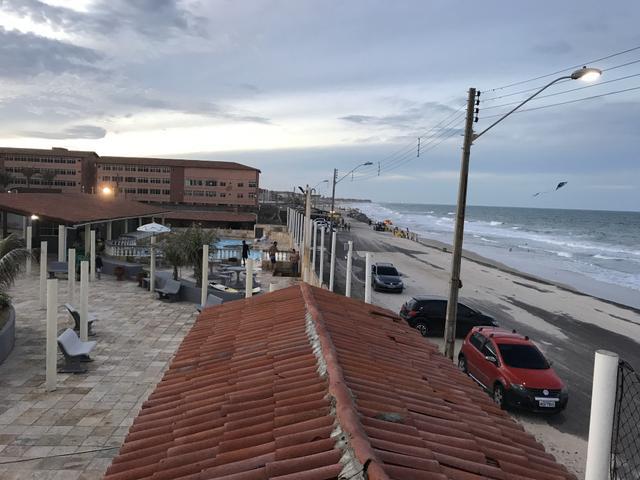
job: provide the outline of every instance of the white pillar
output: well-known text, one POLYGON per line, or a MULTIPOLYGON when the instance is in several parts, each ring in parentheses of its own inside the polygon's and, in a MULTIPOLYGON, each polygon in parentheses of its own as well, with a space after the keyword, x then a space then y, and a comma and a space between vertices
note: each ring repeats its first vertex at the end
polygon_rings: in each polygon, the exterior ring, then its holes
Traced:
MULTIPOLYGON (((32 226, 26 226, 26 248, 31 255, 32 252, 32 226)), ((26 271, 27 275, 31 275, 32 271, 32 260, 29 254, 26 261, 26 271)), ((6 211, 3 215, 7 215, 6 211)))
POLYGON ((249 298, 252 296, 253 284, 253 259, 249 257, 246 261, 246 275, 245 294, 245 298, 249 298))
POLYGON ((83 342, 88 340, 88 306, 89 284, 89 261, 82 261, 81 264, 80 287, 80 338, 83 342))
POLYGON ((41 244, 40 265, 40 305, 43 309, 46 307, 46 295, 47 265, 47 242, 42 240, 41 244))
POLYGON ((371 277, 372 275, 372 257, 370 252, 366 252, 366 257, 365 282, 365 303, 371 304, 372 299, 371 277))
POLYGON ((96 278, 96 231, 91 229, 90 234, 91 249, 90 262, 90 281, 95 282, 96 278))
POLYGON ((76 269, 76 250, 72 248, 68 250, 68 290, 69 301, 72 305, 74 301, 75 291, 76 269))
POLYGON ((149 289, 153 297, 155 291, 155 273, 156 267, 155 248, 155 244, 156 240, 155 235, 152 235, 150 241, 150 260, 149 285, 149 289))
POLYGON ((592 392, 588 445, 586 465, 585 480, 599 480, 608 478, 610 465, 611 443, 617 383, 617 375, 619 358, 617 354, 604 350, 598 350, 595 355, 595 359, 592 392))
POLYGON ((335 269, 336 244, 336 238, 337 232, 333 231, 332 234, 331 257, 330 266, 330 270, 329 291, 333 291, 334 287, 335 269))
POLYGON ((311 261, 312 267, 311 269, 315 274, 316 270, 316 261, 317 239, 317 224, 313 222, 311 222, 313 230, 313 240, 312 259, 312 263, 311 261))
POLYGON ((321 239, 320 256, 319 254, 320 259, 319 272, 319 286, 322 287, 323 280, 324 264, 324 259, 325 245, 324 247, 325 239, 325 233, 324 226, 320 228, 321 239))
POLYGON ((66 257, 65 253, 66 237, 66 229, 65 225, 58 225, 58 262, 64 262, 66 257))
POLYGON ((90 229, 91 229, 89 224, 87 224, 86 226, 85 224, 84 240, 84 244, 85 250, 84 255, 86 259, 89 254, 90 254, 90 250, 91 246, 90 241, 90 229))
POLYGON ((269 286, 269 292, 272 292, 276 291, 276 284, 274 283, 270 283, 269 286))
POLYGON ((345 294, 347 297, 351 297, 351 288, 352 266, 352 258, 353 242, 348 240, 348 253, 347 258, 346 275, 345 294))
POLYGON ((142 226, 143 224, 143 217, 138 217, 138 226, 142 226))
POLYGON ((124 233, 128 233, 129 231, 129 221, 130 220, 126 219, 124 221, 124 233))
MULTIPOLYGON (((27 233, 27 217, 25 216, 23 216, 22 223, 22 229, 23 237, 26 237, 27 233)), ((6 216, 6 211, 5 214, 6 216)))
POLYGON ((291 232, 291 220, 292 222, 291 213, 291 208, 289 207, 288 206, 286 211, 287 213, 287 228, 288 232, 291 232))
POLYGON ((46 325, 46 369, 45 390, 50 391, 55 390, 56 386, 57 368, 57 320, 58 298, 58 283, 57 279, 49 279, 47 282, 47 302, 46 325))
POLYGON ((208 291, 209 255, 209 245, 203 245, 202 267, 202 271, 201 298, 201 306, 203 309, 206 305, 208 291))
POLYGON ((111 241, 112 239, 112 231, 113 223, 112 221, 108 221, 107 224, 106 235, 106 239, 107 241, 111 241))

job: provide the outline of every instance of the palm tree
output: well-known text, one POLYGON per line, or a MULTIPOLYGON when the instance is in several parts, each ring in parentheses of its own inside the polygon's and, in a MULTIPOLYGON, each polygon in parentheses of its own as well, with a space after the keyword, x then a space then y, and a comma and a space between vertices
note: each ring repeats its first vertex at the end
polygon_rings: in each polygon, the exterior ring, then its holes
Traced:
POLYGON ((0 173, 0 186, 4 189, 9 185, 13 183, 14 179, 14 177, 9 173, 5 171, 7 170, 1 170, 0 173))
POLYGON ((171 234, 164 236, 166 237, 164 241, 160 246, 166 262, 173 266, 173 279, 177 281, 178 279, 178 268, 186 265, 188 261, 186 257, 184 249, 182 245, 182 235, 177 232, 172 232, 171 234))
POLYGON ((25 177, 26 181, 26 187, 29 188, 31 179, 36 173, 36 169, 29 167, 25 167, 20 170, 20 173, 25 177))
POLYGON ((16 279, 23 261, 24 261, 32 254, 24 246, 24 241, 16 236, 14 233, 1 240, 0 241, 0 311, 10 306, 11 298, 8 293, 10 287, 16 279))
POLYGON ((195 224, 185 230, 168 234, 163 244, 162 248, 165 258, 174 268, 174 279, 177 279, 177 273, 178 267, 189 265, 193 267, 197 286, 201 286, 202 280, 202 249, 203 245, 209 245, 216 240, 215 234, 211 231, 203 229, 200 225, 195 224))

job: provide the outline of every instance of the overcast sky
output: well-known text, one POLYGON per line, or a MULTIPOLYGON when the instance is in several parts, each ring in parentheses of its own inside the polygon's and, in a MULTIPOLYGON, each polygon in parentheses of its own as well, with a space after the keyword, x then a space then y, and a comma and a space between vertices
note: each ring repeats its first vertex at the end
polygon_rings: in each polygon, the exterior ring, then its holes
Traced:
MULTIPOLYGON (((561 70, 640 45, 640 3, 636 0, 611 1, 573 0, 560 2, 331 0, 246 1, 96 0, 0 0, 0 145, 42 148, 57 146, 94 151, 102 155, 164 156, 239 161, 262 169, 261 187, 285 189, 330 178, 335 167, 342 175, 363 162, 373 162, 338 184, 336 195, 418 203, 455 203, 462 141, 463 107, 469 86, 481 89, 480 120, 474 127, 480 132, 513 102, 561 74, 497 90, 490 90, 561 70), (417 137, 421 136, 422 154, 416 158, 417 137)), ((640 166, 638 150, 640 127, 640 89, 514 115, 477 141, 472 150, 469 204, 640 210, 640 166), (561 180, 569 185, 555 193, 533 198, 533 193, 553 188, 561 180)), ((554 85, 545 94, 562 93, 532 101, 532 108, 640 86, 639 49, 592 64, 606 70, 598 84, 582 90, 560 93, 588 85, 577 80, 554 85)))

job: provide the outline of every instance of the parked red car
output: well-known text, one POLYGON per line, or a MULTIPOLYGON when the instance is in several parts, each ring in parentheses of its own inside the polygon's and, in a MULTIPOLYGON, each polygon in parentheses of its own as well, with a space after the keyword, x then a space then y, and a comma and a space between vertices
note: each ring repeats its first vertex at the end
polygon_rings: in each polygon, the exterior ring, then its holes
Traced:
POLYGON ((502 408, 509 406, 517 407, 536 412, 558 413, 566 407, 568 400, 568 391, 563 381, 559 378, 541 352, 529 338, 512 331, 491 327, 475 327, 469 333, 463 343, 458 359, 459 368, 470 376, 490 393, 496 403, 502 408))

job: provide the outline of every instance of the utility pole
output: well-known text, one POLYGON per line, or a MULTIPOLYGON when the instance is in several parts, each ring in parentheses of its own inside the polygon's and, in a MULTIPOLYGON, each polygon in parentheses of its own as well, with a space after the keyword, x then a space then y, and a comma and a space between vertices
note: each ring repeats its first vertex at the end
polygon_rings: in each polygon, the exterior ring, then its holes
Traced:
POLYGON ((332 194, 331 207, 330 212, 334 212, 335 202, 335 191, 337 180, 338 170, 334 169, 333 181, 332 194))
POLYGON ((311 239, 311 189, 307 183, 305 192, 306 198, 305 213, 303 231, 303 243, 304 247, 303 251, 302 268, 302 277, 304 282, 309 283, 310 281, 310 272, 311 268, 310 261, 311 239))
POLYGON ((452 261, 449 298, 448 296, 445 330, 445 356, 452 360, 454 356, 458 295, 461 285, 460 274, 464 226, 470 153, 473 140, 474 105, 476 97, 476 88, 469 88, 467 110, 459 186, 452 261))

